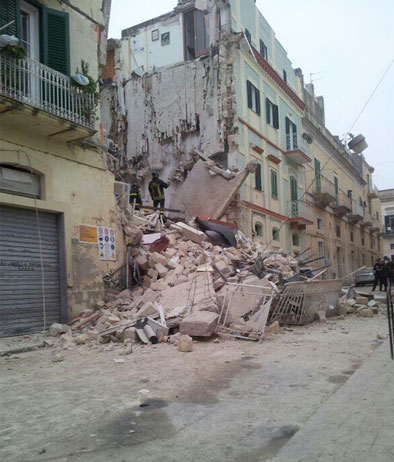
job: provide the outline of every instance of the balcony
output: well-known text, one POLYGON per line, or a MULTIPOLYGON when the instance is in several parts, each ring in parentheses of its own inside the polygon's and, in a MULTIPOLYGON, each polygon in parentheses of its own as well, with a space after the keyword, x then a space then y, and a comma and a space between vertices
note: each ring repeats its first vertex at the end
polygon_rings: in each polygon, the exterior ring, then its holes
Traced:
POLYGON ((378 198, 378 191, 376 187, 374 187, 368 191, 368 198, 370 199, 374 199, 378 198))
POLYGON ((312 195, 314 199, 317 206, 321 208, 325 208, 328 205, 336 200, 336 196, 334 183, 333 183, 321 175, 317 175, 315 179, 313 186, 312 195))
POLYGON ((70 78, 40 63, 30 59, 16 59, 0 52, 0 113, 3 123, 5 114, 7 114, 6 122, 24 127, 32 126, 35 133, 40 133, 50 137, 59 137, 66 141, 70 141, 85 138, 94 134, 96 100, 93 94, 84 93, 81 89, 73 85, 70 78), (35 123, 31 124, 34 117, 35 123))
POLYGON ((307 203, 303 201, 298 200, 296 201, 288 201, 288 211, 290 226, 293 228, 301 229, 305 229, 306 225, 313 224, 314 219, 312 207, 307 203))
POLYGON ((341 218, 348 213, 352 212, 352 202, 350 198, 344 192, 340 190, 337 195, 336 199, 335 200, 331 205, 332 208, 335 216, 341 218))
POLYGON ((372 220, 371 231, 374 232, 381 233, 382 229, 382 224, 375 218, 373 219, 372 220))
POLYGON ((373 220, 370 213, 367 211, 366 211, 363 219, 360 225, 363 228, 371 228, 373 224, 373 220))
POLYGON ((352 210, 348 216, 348 219, 351 224, 355 224, 363 220, 364 216, 364 209, 362 205, 361 205, 357 202, 353 200, 352 203, 352 210))
POLYGON ((286 134, 286 151, 284 154, 286 158, 298 165, 303 165, 311 162, 313 160, 304 152, 306 151, 305 146, 299 143, 297 133, 291 134, 286 134))

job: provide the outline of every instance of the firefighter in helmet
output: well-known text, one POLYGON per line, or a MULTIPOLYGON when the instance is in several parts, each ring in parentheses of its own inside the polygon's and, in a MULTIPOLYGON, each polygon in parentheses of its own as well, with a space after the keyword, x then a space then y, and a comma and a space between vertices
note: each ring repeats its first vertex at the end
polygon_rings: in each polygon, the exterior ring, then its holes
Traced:
POLYGON ((164 189, 167 189, 171 184, 160 179, 158 173, 153 173, 151 182, 149 184, 149 192, 153 202, 153 206, 156 208, 160 205, 160 215, 164 217, 165 199, 165 194, 164 189))
POLYGON ((129 199, 130 205, 135 205, 135 209, 138 210, 142 207, 142 201, 138 184, 136 183, 131 183, 130 188, 130 194, 129 199))

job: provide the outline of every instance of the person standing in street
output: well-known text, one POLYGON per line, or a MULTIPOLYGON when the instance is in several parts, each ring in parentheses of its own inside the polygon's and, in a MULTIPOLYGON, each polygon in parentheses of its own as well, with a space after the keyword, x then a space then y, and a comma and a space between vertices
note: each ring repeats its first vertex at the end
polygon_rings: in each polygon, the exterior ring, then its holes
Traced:
POLYGON ((379 257, 373 268, 374 274, 375 280, 374 278, 374 283, 373 287, 372 292, 374 292, 378 284, 380 285, 380 291, 381 289, 381 282, 380 284, 381 279, 380 278, 382 270, 382 262, 380 258, 379 257))
POLYGON ((391 268, 391 264, 387 256, 385 256, 383 261, 382 268, 380 284, 380 290, 382 290, 382 286, 384 286, 384 290, 387 291, 388 283, 390 276, 391 268))

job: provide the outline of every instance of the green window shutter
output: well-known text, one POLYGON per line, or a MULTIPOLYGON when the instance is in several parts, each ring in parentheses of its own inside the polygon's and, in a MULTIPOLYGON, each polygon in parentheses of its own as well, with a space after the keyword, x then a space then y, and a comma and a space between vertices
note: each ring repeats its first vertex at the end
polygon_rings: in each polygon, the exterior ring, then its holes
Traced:
POLYGON ((44 9, 44 28, 43 32, 44 42, 44 63, 53 69, 66 75, 70 74, 69 26, 69 17, 68 13, 51 9, 44 9))
POLYGON ((256 105, 256 112, 259 116, 261 112, 260 96, 260 92, 257 88, 255 91, 256 105))
POLYGON ((267 124, 270 124, 271 123, 270 116, 270 107, 271 103, 269 99, 267 97, 266 99, 266 116, 267 124))
POLYGON ((252 93, 251 82, 249 81, 247 81, 247 93, 248 107, 251 108, 253 107, 252 100, 252 93))
POLYGON ((274 128, 279 129, 279 110, 277 105, 273 105, 273 124, 274 128))
POLYGON ((273 170, 271 170, 271 194, 272 198, 277 199, 278 197, 278 192, 277 177, 277 173, 273 170))
POLYGON ((10 25, 0 31, 0 35, 6 34, 7 35, 13 35, 19 38, 20 22, 20 17, 19 10, 20 12, 19 0, 0 0, 0 29, 5 26, 12 21, 15 21, 10 25))
POLYGON ((255 189, 262 191, 262 171, 261 164, 258 164, 258 165, 255 172, 255 189))

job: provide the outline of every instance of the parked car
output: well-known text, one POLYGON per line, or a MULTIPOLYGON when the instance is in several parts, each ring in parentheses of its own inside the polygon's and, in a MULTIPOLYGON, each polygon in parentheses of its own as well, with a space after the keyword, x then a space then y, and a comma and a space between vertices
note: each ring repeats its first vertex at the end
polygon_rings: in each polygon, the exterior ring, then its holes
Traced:
POLYGON ((355 278, 355 282, 356 286, 358 286, 368 284, 373 284, 374 282, 375 277, 374 276, 373 267, 367 267, 356 274, 355 278))

